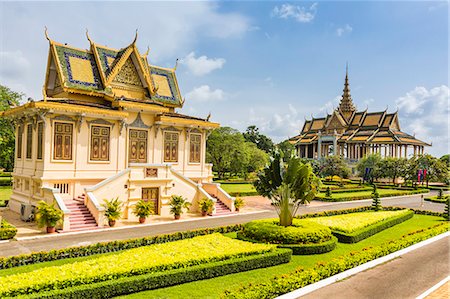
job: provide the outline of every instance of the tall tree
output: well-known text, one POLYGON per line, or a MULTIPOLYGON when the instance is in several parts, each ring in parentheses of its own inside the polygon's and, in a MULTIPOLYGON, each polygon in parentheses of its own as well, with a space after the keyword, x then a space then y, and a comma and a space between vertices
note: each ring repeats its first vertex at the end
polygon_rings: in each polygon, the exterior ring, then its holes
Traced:
POLYGON ((383 162, 380 168, 383 169, 384 177, 391 179, 394 184, 396 180, 400 175, 404 172, 404 168, 406 167, 406 159, 402 158, 389 157, 382 160, 383 162))
POLYGON ((286 163, 283 162, 283 153, 275 152, 271 158, 270 163, 258 175, 258 179, 254 182, 255 187, 260 194, 269 198, 275 207, 279 217, 280 225, 284 226, 288 226, 292 225, 292 221, 300 205, 310 202, 316 195, 320 187, 320 179, 315 176, 309 164, 303 164, 299 158, 292 158, 286 163))
MULTIPOLYGON (((12 171, 14 164, 15 133, 14 127, 11 121, 2 117, 0 120, 0 168, 3 168, 8 171, 12 171)), ((11 106, 18 106, 24 94, 13 91, 9 88, 5 86, 0 85, 0 111, 4 111, 10 109, 11 106)))
POLYGON ((368 177, 364 178, 366 179, 372 183, 379 178, 382 177, 382 171, 380 167, 381 156, 378 154, 372 154, 365 157, 358 162, 357 167, 358 172, 361 177, 364 177, 366 173, 366 169, 370 169, 368 176, 368 177))
POLYGON ((323 160, 320 171, 320 175, 323 177, 328 177, 337 176, 341 178, 348 178, 351 172, 345 161, 339 156, 328 156, 323 160))
POLYGON ((283 141, 276 145, 277 149, 284 153, 284 157, 283 158, 285 162, 296 153, 295 148, 295 146, 287 140, 283 141))
POLYGON ((254 125, 247 127, 247 128, 243 135, 246 141, 254 143, 260 149, 266 152, 267 153, 271 153, 274 149, 274 144, 272 140, 268 137, 260 133, 258 128, 254 125))

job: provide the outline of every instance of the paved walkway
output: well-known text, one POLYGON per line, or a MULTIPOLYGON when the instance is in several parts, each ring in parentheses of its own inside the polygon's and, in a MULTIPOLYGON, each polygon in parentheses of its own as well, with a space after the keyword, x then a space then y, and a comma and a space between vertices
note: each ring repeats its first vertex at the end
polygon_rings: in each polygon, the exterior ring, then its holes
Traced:
MULTIPOLYGON (((210 227, 216 227, 234 224, 244 223, 252 220, 276 217, 276 213, 268 200, 264 198, 260 198, 262 206, 265 206, 272 211, 263 211, 259 213, 245 214, 237 214, 232 216, 218 217, 208 217, 190 221, 176 221, 155 225, 116 229, 111 229, 95 232, 76 234, 58 234, 35 239, 16 241, 12 241, 4 243, 0 243, 0 256, 9 256, 34 252, 65 248, 75 246, 80 246, 109 241, 118 240, 123 240, 142 237, 210 227)), ((382 199, 382 205, 387 206, 399 206, 417 209, 429 210, 442 212, 445 205, 425 202, 422 208, 419 194, 413 196, 382 199)), ((335 203, 312 202, 309 206, 301 207, 298 212, 300 214, 319 212, 329 210, 347 209, 350 208, 371 205, 371 200, 358 201, 335 203)))
POLYGON ((449 262, 450 238, 445 238, 415 250, 387 263, 360 273, 347 279, 325 287, 301 297, 307 299, 315 299, 328 298, 339 299, 356 298, 360 299, 379 298, 387 299, 410 298, 415 298, 442 280, 449 275, 450 267, 449 262))

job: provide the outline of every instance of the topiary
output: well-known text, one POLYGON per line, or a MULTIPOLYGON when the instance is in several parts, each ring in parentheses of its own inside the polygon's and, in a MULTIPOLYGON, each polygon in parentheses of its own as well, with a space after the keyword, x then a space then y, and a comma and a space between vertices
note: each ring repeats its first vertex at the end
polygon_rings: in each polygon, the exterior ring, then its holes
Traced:
POLYGON ((331 198, 332 196, 331 188, 328 186, 326 190, 325 195, 327 198, 331 198))
POLYGON ((448 221, 450 220, 450 211, 449 207, 450 203, 450 196, 449 196, 446 201, 445 205, 444 214, 444 219, 448 221))
POLYGON ((440 188, 438 191, 438 196, 437 197, 438 199, 442 199, 444 195, 443 194, 443 188, 440 188))
POLYGON ((372 197, 373 201, 372 204, 372 208, 374 211, 378 211, 381 210, 381 202, 379 198, 379 194, 377 190, 377 186, 375 184, 373 187, 372 197))

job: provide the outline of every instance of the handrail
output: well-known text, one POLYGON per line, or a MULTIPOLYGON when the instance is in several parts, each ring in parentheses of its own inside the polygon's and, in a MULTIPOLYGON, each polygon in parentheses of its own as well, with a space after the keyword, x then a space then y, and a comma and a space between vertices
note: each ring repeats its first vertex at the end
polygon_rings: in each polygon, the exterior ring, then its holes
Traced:
POLYGON ((86 192, 86 200, 91 201, 92 203, 99 212, 104 211, 105 209, 104 207, 100 205, 97 199, 93 193, 91 192, 86 192))
POLYGON ((70 211, 66 206, 63 199, 61 198, 59 189, 55 188, 47 187, 43 187, 42 189, 50 191, 52 193, 53 197, 57 204, 60 210, 65 214, 70 214, 70 211))
POLYGON ((119 177, 129 172, 131 168, 127 168, 123 170, 114 175, 106 179, 91 187, 86 187, 85 190, 87 192, 91 192, 95 191, 100 188, 104 186, 119 177))

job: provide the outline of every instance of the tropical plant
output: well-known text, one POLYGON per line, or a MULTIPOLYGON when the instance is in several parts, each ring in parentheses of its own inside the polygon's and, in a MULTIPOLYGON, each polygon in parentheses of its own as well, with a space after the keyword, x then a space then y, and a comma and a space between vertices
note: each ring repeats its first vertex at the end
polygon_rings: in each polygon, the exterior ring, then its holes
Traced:
POLYGON ((237 197, 235 200, 234 204, 236 212, 237 211, 239 211, 244 205, 245 207, 245 203, 244 201, 241 197, 237 197))
POLYGON ((146 218, 154 213, 154 203, 151 201, 145 201, 141 199, 136 203, 136 205, 134 207, 133 212, 135 215, 139 217, 139 221, 142 223, 146 221, 145 220, 146 218))
POLYGON ((53 232, 55 227, 61 220, 63 216, 63 215, 62 211, 56 208, 55 209, 54 203, 50 204, 49 204, 44 201, 39 201, 37 208, 36 216, 36 220, 39 227, 47 227, 47 231, 49 232, 53 232))
POLYGON ((116 220, 120 219, 122 210, 122 204, 117 196, 116 198, 115 198, 111 200, 104 200, 104 204, 101 206, 105 208, 104 216, 107 217, 109 225, 114 226, 116 220))
POLYGON ((202 198, 199 202, 199 206, 203 216, 206 216, 206 214, 211 212, 214 205, 214 202, 210 199, 206 198, 202 198))
POLYGON ((186 199, 181 196, 176 195, 172 195, 170 203, 169 202, 170 208, 170 213, 174 215, 175 219, 179 219, 181 214, 182 214, 184 209, 188 209, 191 205, 186 199))
POLYGON ((376 211, 382 210, 381 209, 381 202, 379 196, 379 194, 377 190, 377 186, 375 185, 373 185, 372 200, 373 198, 372 205, 372 209, 376 211))
POLYGON ((292 225, 292 220, 301 204, 309 203, 316 195, 321 184, 320 179, 316 177, 312 171, 312 167, 308 164, 303 164, 299 158, 292 158, 285 164, 283 161, 283 153, 275 151, 269 164, 262 171, 258 173, 258 177, 254 184, 256 189, 260 194, 269 198, 275 207, 280 220, 280 225, 285 227, 292 225))

